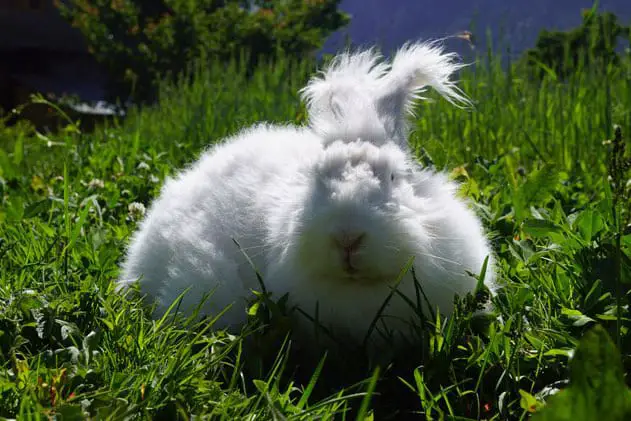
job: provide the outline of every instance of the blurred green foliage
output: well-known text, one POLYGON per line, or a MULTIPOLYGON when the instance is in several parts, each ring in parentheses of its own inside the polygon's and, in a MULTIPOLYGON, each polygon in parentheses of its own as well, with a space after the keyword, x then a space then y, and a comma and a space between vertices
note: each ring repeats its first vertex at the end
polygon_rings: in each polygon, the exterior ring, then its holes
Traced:
POLYGON ((73 0, 69 2, 56 1, 57 6, 65 18, 81 31, 91 52, 107 71, 109 76, 109 99, 141 103, 155 100, 158 80, 182 72, 195 60, 226 62, 233 58, 244 60, 249 69, 262 59, 273 59, 281 53, 286 56, 306 57, 321 47, 326 37, 349 22, 349 17, 338 10, 339 0, 94 0, 73 0))
POLYGON ((582 22, 580 26, 570 31, 552 31, 544 30, 540 33, 535 47, 526 51, 524 57, 526 66, 535 77, 541 78, 547 74, 554 78, 565 79, 582 68, 602 69, 610 65, 618 65, 620 57, 618 50, 622 43, 631 36, 631 27, 621 25, 616 15, 608 12, 598 13, 596 9, 597 3, 593 8, 582 11, 582 22))

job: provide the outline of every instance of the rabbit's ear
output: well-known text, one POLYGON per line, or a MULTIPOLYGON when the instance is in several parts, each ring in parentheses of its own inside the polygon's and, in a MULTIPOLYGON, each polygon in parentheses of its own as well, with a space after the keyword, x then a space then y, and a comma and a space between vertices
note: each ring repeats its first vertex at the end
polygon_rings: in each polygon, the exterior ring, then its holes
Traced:
POLYGON ((405 126, 404 120, 412 111, 415 101, 423 99, 422 93, 429 87, 435 88, 445 99, 455 105, 471 105, 469 100, 450 78, 456 71, 466 66, 456 62, 457 55, 453 53, 444 53, 443 48, 436 42, 420 42, 404 45, 397 53, 392 61, 390 71, 382 80, 382 84, 377 102, 377 106, 383 118, 389 122, 392 130, 397 131, 405 126))
POLYGON ((348 52, 337 55, 321 73, 319 77, 312 78, 307 85, 300 92, 301 97, 305 104, 312 121, 326 121, 330 123, 339 122, 352 116, 360 109, 370 108, 373 104, 368 93, 374 90, 378 85, 380 79, 384 76, 388 69, 387 64, 381 63, 381 55, 372 49, 353 53, 348 52))

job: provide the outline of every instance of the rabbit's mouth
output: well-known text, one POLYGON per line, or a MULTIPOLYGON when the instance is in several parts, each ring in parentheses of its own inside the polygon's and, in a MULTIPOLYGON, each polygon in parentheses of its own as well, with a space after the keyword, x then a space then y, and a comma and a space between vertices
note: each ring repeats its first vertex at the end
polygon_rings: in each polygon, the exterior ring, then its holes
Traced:
POLYGON ((389 278, 382 274, 367 270, 362 270, 354 267, 352 268, 345 268, 342 275, 339 277, 341 281, 347 284, 361 285, 366 286, 370 286, 377 285, 389 282, 389 278))

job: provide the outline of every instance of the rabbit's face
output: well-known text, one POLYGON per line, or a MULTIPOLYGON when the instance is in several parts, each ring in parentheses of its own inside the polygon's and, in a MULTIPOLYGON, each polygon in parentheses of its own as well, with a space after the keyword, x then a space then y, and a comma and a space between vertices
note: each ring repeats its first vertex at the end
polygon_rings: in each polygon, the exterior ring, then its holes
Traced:
POLYGON ((299 237, 297 250, 300 267, 308 273, 310 278, 323 279, 335 282, 347 282, 370 284, 395 281, 410 255, 405 245, 412 243, 400 222, 401 215, 400 186, 406 184, 406 176, 410 173, 406 155, 399 147, 392 143, 377 147, 372 142, 359 141, 347 143, 339 141, 329 144, 324 151, 324 157, 314 169, 313 183, 309 201, 301 216, 299 237))

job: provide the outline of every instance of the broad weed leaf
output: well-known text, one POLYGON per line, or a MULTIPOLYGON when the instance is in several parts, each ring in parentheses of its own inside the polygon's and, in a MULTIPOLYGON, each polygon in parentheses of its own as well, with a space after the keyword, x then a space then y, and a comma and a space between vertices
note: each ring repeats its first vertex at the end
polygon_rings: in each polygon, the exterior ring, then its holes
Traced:
POLYGON ((520 193, 525 203, 538 203, 545 200, 555 189, 559 181, 560 175, 557 169, 549 165, 545 165, 541 168, 533 171, 528 177, 525 183, 520 188, 520 193))
POLYGON ((555 234, 560 235, 563 233, 563 229, 558 225, 553 222, 548 220, 538 219, 528 219, 523 222, 522 226, 522 230, 527 234, 534 238, 549 238, 555 234))
POLYGON ((604 228, 604 222, 603 218, 599 212, 589 209, 580 213, 575 222, 575 226, 580 233, 584 241, 589 242, 597 234, 604 228))
POLYGON ((606 419, 610 421, 622 421, 631 420, 631 391, 626 387, 623 368, 620 355, 605 329, 598 324, 584 335, 570 364, 570 386, 550 398, 549 403, 532 417, 532 421, 590 421, 600 419, 606 419))

